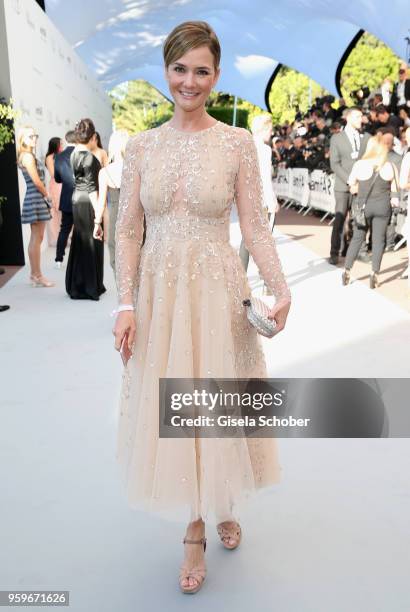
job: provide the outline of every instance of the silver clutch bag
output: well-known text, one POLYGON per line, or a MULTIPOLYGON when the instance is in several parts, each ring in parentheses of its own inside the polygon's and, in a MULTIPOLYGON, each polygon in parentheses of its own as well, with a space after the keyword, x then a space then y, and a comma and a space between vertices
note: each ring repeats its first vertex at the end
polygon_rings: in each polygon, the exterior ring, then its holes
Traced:
POLYGON ((269 338, 273 337, 276 333, 276 321, 268 319, 268 316, 270 309, 264 301, 255 297, 251 297, 251 298, 243 300, 243 304, 247 309, 247 317, 249 321, 256 329, 259 334, 269 338))

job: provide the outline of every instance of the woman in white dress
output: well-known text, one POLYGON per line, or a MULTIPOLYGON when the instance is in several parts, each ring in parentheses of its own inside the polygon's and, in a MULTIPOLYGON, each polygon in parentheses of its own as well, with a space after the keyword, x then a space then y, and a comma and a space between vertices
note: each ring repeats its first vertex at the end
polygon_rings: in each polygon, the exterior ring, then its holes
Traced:
MULTIPOLYGON (((252 118, 251 131, 253 135, 257 151, 263 191, 263 208, 266 212, 271 229, 273 230, 275 214, 279 209, 277 198, 273 189, 272 178, 272 148, 267 144, 270 140, 273 132, 272 123, 272 119, 269 114, 265 113, 252 118)), ((249 263, 249 251, 247 250, 243 238, 239 250, 239 254, 246 271, 249 263)), ((267 294, 271 294, 265 285, 264 290, 267 294)))
POLYGON ((117 456, 123 475, 130 505, 170 517, 171 511, 190 519, 184 540, 185 559, 180 571, 180 588, 187 593, 199 591, 205 577, 205 522, 215 521, 223 545, 231 550, 239 545, 241 534, 237 511, 238 504, 260 488, 280 482, 280 469, 275 438, 159 438, 159 378, 266 378, 267 372, 260 337, 248 321, 242 301, 252 295, 239 255, 229 242, 230 212, 235 200, 245 242, 264 280, 277 300, 269 315, 276 320, 278 332, 284 328, 291 299, 266 216, 262 210, 263 192, 255 143, 249 131, 216 121, 206 113, 205 103, 219 76, 220 50, 217 36, 206 22, 183 22, 168 35, 163 48, 166 78, 175 104, 174 116, 167 123, 129 138, 125 155, 116 232, 116 271, 119 305, 114 329, 115 347, 119 351, 123 338, 134 351, 124 370, 120 404, 117 456), (143 247, 143 219, 145 213, 146 235, 143 247))
MULTIPOLYGON (((109 142, 108 150, 109 162, 106 166, 101 168, 98 178, 99 192, 99 199, 98 204, 104 223, 104 233, 107 239, 110 257, 110 263, 115 275, 115 228, 118 212, 119 195, 125 150, 129 135, 127 131, 123 130, 119 130, 112 133, 109 142), (108 199, 108 215, 106 214, 107 206, 108 199)), ((93 234, 95 238, 103 234, 101 226, 98 226, 93 234)))

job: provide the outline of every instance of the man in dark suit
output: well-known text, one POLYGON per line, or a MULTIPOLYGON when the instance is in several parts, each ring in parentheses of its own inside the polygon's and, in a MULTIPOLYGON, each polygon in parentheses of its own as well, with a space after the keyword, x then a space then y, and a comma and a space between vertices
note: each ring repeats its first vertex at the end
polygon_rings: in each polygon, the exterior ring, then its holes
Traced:
POLYGON ((391 111, 397 115, 398 107, 403 106, 410 107, 410 79, 407 78, 407 67, 405 64, 401 64, 399 71, 399 81, 395 83, 392 94, 391 99, 391 111))
POLYGON ((350 107, 345 112, 346 125, 343 131, 332 135, 330 142, 330 166, 335 175, 335 185, 334 189, 336 204, 336 212, 332 230, 330 255, 329 262, 337 266, 343 233, 344 222, 351 204, 351 195, 347 181, 353 166, 356 160, 361 158, 365 151, 369 138, 369 134, 361 134, 360 131, 362 124, 362 111, 356 107, 350 107))
POLYGON ((62 187, 59 207, 62 214, 61 225, 57 242, 55 263, 55 267, 61 268, 64 257, 68 239, 70 233, 73 225, 72 196, 75 184, 72 168, 70 162, 70 158, 71 154, 74 149, 75 139, 75 135, 74 131, 68 131, 65 136, 66 141, 68 146, 60 153, 55 156, 55 182, 62 183, 62 187))

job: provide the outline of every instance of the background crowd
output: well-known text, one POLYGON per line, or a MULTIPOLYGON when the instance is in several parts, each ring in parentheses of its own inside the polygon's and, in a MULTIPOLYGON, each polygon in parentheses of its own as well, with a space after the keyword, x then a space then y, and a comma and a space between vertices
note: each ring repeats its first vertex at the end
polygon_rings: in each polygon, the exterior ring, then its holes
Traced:
MULTIPOLYGON (((332 95, 316 99, 314 104, 303 116, 297 107, 294 122, 272 126, 271 116, 265 114, 254 118, 251 127, 258 153, 263 184, 264 204, 272 229, 278 205, 270 180, 280 168, 306 168, 310 171, 317 169, 335 174, 335 194, 336 208, 331 237, 330 263, 337 264, 340 256, 346 257, 343 284, 350 283, 350 270, 355 260, 372 261, 371 287, 375 287, 384 249, 392 250, 403 237, 396 233, 397 211, 407 214, 407 194, 410 188, 410 82, 407 66, 401 63, 396 84, 387 79, 372 93, 367 86, 354 92, 355 106, 347 107, 343 99, 336 101, 332 95), (355 228, 351 205, 354 193, 369 196, 366 228, 355 228), (348 147, 339 136, 346 133, 351 143, 348 147)), ((22 223, 30 224, 31 231, 28 249, 31 285, 35 287, 53 287, 55 283, 44 277, 41 270, 41 244, 46 233, 49 246, 56 249, 55 268, 62 269, 68 246, 65 289, 72 299, 98 299, 105 290, 103 279, 103 243, 108 242, 111 266, 115 275, 115 231, 125 147, 129 136, 126 130, 115 131, 111 136, 107 153, 91 119, 83 119, 62 138, 57 136, 50 139, 44 160, 39 159, 36 152, 38 136, 32 127, 26 126, 20 129, 16 140, 18 163, 26 183, 26 192, 22 210, 22 223)), ((242 242, 239 254, 246 270, 249 256, 242 242)), ((408 266, 401 276, 408 278, 408 266)))
MULTIPOLYGON (((311 171, 318 169, 335 175, 334 193, 335 197, 335 214, 332 230, 329 263, 337 265, 341 256, 346 258, 342 280, 345 285, 350 283, 350 271, 356 259, 371 262, 370 288, 378 287, 378 278, 383 252, 405 245, 409 232, 408 220, 398 228, 397 222, 399 214, 407 217, 410 161, 410 81, 407 65, 401 63, 398 72, 397 82, 393 83, 387 78, 373 93, 366 86, 354 92, 355 106, 347 107, 343 98, 336 102, 333 96, 318 97, 313 105, 303 116, 298 110, 294 122, 274 126, 271 144, 274 174, 281 168, 305 168, 311 171), (362 227, 358 228, 352 204, 359 199, 366 211, 362 227)), ((409 264, 402 272, 400 277, 409 279, 409 264)))
MULTIPOLYGON (((346 104, 342 97, 337 102, 333 96, 327 96, 317 99, 304 115, 297 108, 295 121, 273 126, 272 161, 275 167, 319 169, 332 173, 330 162, 330 140, 332 135, 340 132, 346 124, 345 118, 346 104)), ((362 131, 374 136, 379 130, 391 135, 391 150, 401 158, 408 149, 404 131, 410 126, 410 82, 407 66, 402 63, 399 68, 397 82, 393 84, 388 78, 374 91, 370 92, 369 88, 365 87, 353 93, 356 106, 361 109, 363 116, 362 131)))

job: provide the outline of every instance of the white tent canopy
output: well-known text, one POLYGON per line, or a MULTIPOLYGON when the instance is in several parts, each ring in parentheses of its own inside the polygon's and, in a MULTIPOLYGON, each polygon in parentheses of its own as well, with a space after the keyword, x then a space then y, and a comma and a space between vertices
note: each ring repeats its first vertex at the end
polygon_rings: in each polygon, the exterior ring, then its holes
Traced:
POLYGON ((257 0, 253 2, 242 0, 154 0, 148 1, 136 0, 69 0, 46 0, 46 12, 107 90, 122 82, 134 79, 144 79, 165 95, 170 95, 163 74, 162 44, 167 35, 178 23, 188 20, 205 20, 214 28, 220 40, 222 49, 221 75, 216 89, 238 96, 262 107, 266 107, 266 92, 276 68, 284 64, 306 74, 334 94, 338 94, 336 75, 347 49, 362 29, 372 33, 387 44, 400 56, 407 59, 406 38, 409 34, 410 21, 408 0, 344 0, 257 0))

